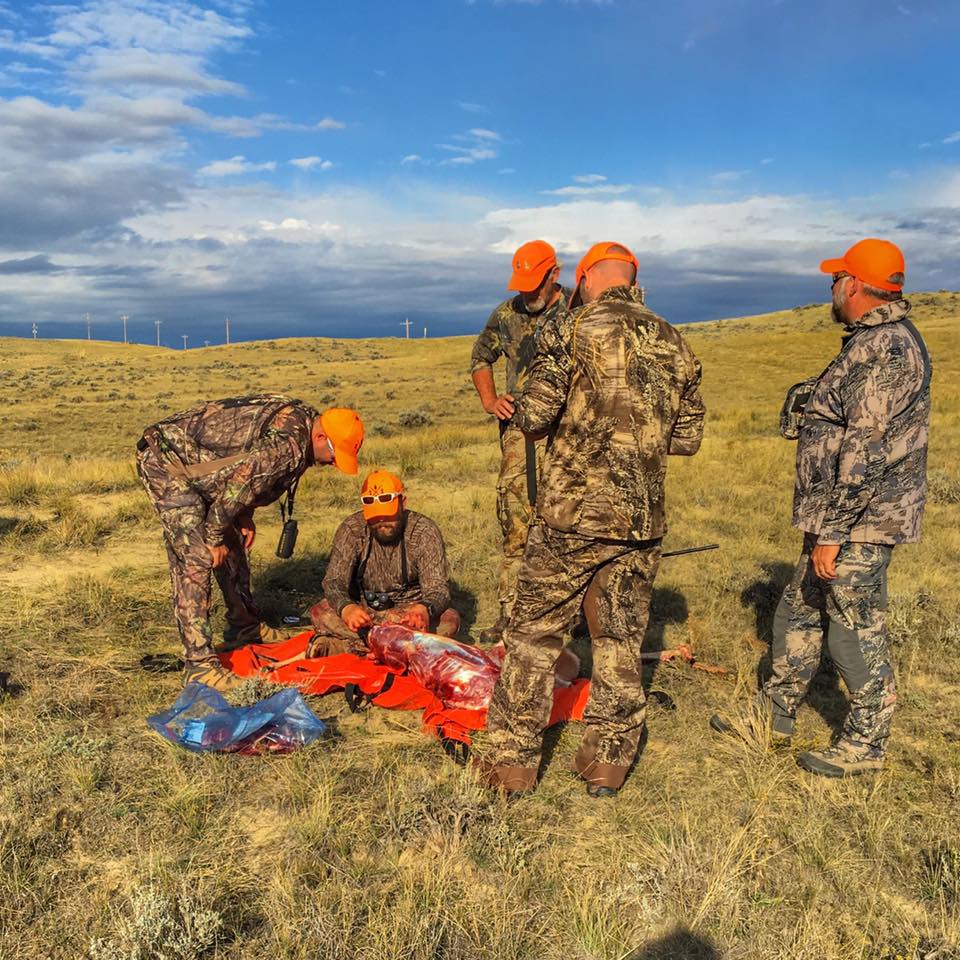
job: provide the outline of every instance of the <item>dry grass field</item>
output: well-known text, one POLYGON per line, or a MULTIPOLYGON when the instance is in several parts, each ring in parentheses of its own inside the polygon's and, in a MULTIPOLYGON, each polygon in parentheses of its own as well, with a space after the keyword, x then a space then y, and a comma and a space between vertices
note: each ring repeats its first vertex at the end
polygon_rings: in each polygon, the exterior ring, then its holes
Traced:
MULTIPOLYGON (((794 753, 828 741, 845 702, 829 664, 821 672, 790 752, 715 737, 706 726, 710 713, 751 692, 769 635, 772 611, 800 544, 789 524, 793 446, 777 437, 777 413, 786 386, 819 370, 837 348, 839 332, 822 306, 685 328, 705 370, 707 437, 699 457, 670 465, 670 548, 718 540, 720 552, 665 561, 654 600, 649 647, 690 642, 703 660, 731 668, 733 681, 666 664, 651 671, 650 686, 673 696, 676 711, 651 705, 646 748, 620 796, 593 801, 565 770, 579 731, 563 729, 537 794, 508 805, 488 795, 419 731, 415 715, 373 710, 352 716, 336 694, 311 703, 332 728, 331 737, 287 758, 201 757, 177 750, 149 732, 143 718, 174 700, 181 679, 140 669, 144 654, 177 652, 160 531, 134 473, 132 451, 144 425, 201 399, 266 390, 360 409, 370 429, 363 465, 395 469, 407 480, 413 507, 435 517, 446 535, 460 605, 474 631, 494 618, 498 534, 495 518, 496 428, 480 411, 466 372, 471 338, 417 341, 296 340, 174 351, 104 343, 4 340, 0 381, 0 670, 11 672, 12 693, 0 698, 0 959, 140 960, 363 958, 367 960, 741 960, 940 960, 960 957, 960 335, 960 294, 914 296, 915 317, 936 361, 929 500, 923 544, 897 551, 891 576, 891 610, 900 696, 888 769, 874 779, 825 782, 796 768, 794 753)), ((316 597, 333 530, 356 503, 358 482, 328 469, 307 474, 298 501, 301 539, 292 561, 273 558, 280 520, 269 508, 258 513, 260 536, 253 558, 257 589, 273 622, 316 597)))

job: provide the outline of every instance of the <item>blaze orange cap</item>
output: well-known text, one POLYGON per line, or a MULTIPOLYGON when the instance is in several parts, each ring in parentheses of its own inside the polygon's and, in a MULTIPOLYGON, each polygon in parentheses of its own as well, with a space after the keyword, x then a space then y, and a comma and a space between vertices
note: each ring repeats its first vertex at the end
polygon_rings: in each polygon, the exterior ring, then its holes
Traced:
POLYGON ((348 474, 358 474, 358 454, 364 439, 364 428, 361 418, 354 410, 347 408, 331 408, 320 414, 320 420, 323 431, 332 443, 334 448, 334 462, 337 468, 348 474))
POLYGON ((636 271, 639 269, 639 262, 636 257, 625 245, 614 242, 602 242, 593 245, 586 253, 577 266, 575 276, 575 286, 579 286, 587 270, 599 262, 605 260, 617 260, 632 263, 636 271))
POLYGON ((887 291, 901 291, 905 280, 905 261, 901 250, 891 242, 874 238, 868 238, 858 242, 847 251, 842 258, 823 260, 820 266, 821 272, 828 274, 845 272, 874 287, 887 291))
POLYGON ((535 240, 524 244, 515 252, 512 262, 513 271, 507 289, 521 292, 532 292, 538 288, 549 270, 557 265, 556 250, 544 240, 535 240))
MULTIPOLYGON (((361 497, 394 493, 404 495, 404 486, 400 478, 386 470, 379 469, 371 472, 365 479, 361 488, 361 497)), ((369 520, 379 517, 393 517, 399 514, 402 507, 402 499, 398 497, 386 503, 376 502, 372 504, 362 504, 362 510, 365 520, 369 520)))

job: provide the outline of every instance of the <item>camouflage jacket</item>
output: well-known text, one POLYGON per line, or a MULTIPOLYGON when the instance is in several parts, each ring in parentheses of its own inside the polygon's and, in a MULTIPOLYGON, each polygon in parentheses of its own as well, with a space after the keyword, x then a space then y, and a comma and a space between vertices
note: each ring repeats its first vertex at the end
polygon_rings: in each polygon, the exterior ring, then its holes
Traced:
POLYGON ((324 596, 339 615, 348 604, 361 602, 361 590, 387 593, 394 605, 421 603, 427 606, 435 618, 451 606, 445 546, 439 528, 432 520, 418 513, 408 510, 403 540, 406 553, 407 583, 403 583, 403 563, 400 543, 385 545, 373 538, 362 514, 358 511, 345 519, 336 531, 323 582, 324 596), (357 583, 358 570, 363 563, 362 585, 357 583))
POLYGON ((701 444, 705 410, 700 394, 701 367, 685 340, 675 328, 644 306, 639 289, 620 286, 606 291, 599 299, 572 313, 563 313, 544 325, 537 352, 514 417, 525 432, 536 434, 553 429, 543 463, 537 512, 549 527, 596 538, 647 540, 662 537, 666 530, 664 492, 667 454, 693 456, 701 444))
POLYGON ((819 378, 804 411, 797 452, 793 526, 817 535, 820 543, 866 542, 893 544, 919 541, 925 497, 930 405, 930 366, 922 340, 908 319, 910 303, 900 300, 865 313, 844 337, 842 350, 819 378))
POLYGON ((524 385, 529 367, 535 354, 538 335, 544 324, 565 310, 571 291, 561 287, 561 294, 557 301, 539 314, 526 313, 521 294, 504 301, 493 310, 484 328, 475 341, 471 357, 471 375, 481 368, 490 368, 501 356, 505 357, 506 371, 506 392, 515 397, 524 385))
POLYGON ((187 466, 242 455, 239 459, 213 472, 190 480, 190 484, 208 503, 205 538, 212 547, 221 544, 227 531, 240 516, 279 499, 309 466, 311 454, 310 433, 317 411, 299 401, 276 395, 260 395, 213 401, 165 419, 152 426, 161 452, 187 466))

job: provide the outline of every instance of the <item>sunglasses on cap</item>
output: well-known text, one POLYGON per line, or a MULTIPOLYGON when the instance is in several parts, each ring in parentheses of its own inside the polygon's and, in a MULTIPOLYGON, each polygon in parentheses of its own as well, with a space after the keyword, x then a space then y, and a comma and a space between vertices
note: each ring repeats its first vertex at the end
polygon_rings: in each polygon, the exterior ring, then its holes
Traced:
POLYGON ((852 277, 852 275, 848 273, 844 272, 839 272, 832 276, 831 290, 841 279, 852 277))
POLYGON ((398 492, 390 492, 373 495, 362 495, 360 499, 363 504, 369 506, 376 503, 387 504, 403 495, 398 492))

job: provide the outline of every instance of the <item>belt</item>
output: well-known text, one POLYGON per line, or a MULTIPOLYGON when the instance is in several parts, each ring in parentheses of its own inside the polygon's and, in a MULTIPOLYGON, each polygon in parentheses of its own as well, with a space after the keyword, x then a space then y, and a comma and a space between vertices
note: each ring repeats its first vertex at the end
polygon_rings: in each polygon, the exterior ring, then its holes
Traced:
POLYGON ((138 442, 137 447, 138 452, 143 452, 150 449, 161 462, 170 476, 185 480, 193 480, 214 474, 220 470, 239 462, 247 456, 247 452, 243 452, 223 458, 191 464, 184 464, 173 455, 165 454, 161 451, 157 443, 157 432, 155 428, 148 428, 138 442))

